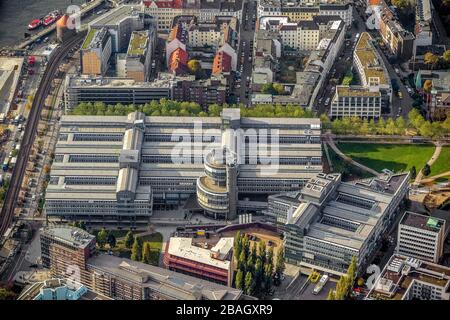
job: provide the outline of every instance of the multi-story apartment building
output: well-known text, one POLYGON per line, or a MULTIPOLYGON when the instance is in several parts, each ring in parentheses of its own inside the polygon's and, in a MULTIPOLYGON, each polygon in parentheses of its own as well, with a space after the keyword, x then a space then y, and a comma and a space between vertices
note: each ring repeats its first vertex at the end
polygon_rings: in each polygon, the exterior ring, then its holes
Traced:
POLYGON ((71 276, 79 277, 79 279, 71 279, 75 281, 85 283, 89 281, 89 275, 86 271, 86 262, 88 258, 95 254, 96 250, 96 241, 94 236, 81 229, 68 226, 57 226, 42 229, 40 233, 41 257, 43 267, 50 269, 53 277, 67 277, 71 276))
POLYGON ((391 225, 400 211, 399 207, 407 194, 409 178, 409 174, 382 175, 374 178, 349 182, 342 182, 340 174, 319 174, 314 178, 310 179, 300 191, 269 197, 268 209, 265 213, 271 221, 275 221, 285 232, 285 257, 287 262, 308 268, 313 268, 340 275, 345 273, 351 261, 352 257, 356 257, 359 271, 363 270, 377 246, 381 241, 382 235, 391 225))
POLYGON ((438 263, 443 254, 445 237, 444 235, 446 229, 445 220, 408 211, 406 211, 399 224, 396 253, 402 255, 436 263, 438 263))
MULTIPOLYGON (((168 208, 182 206, 191 195, 195 199, 198 193, 197 184, 199 178, 206 175, 208 167, 204 156, 214 149, 227 148, 237 154, 239 168, 227 181, 236 183, 228 188, 237 191, 237 199, 233 199, 234 193, 229 198, 230 205, 228 211, 207 209, 204 213, 216 218, 233 218, 240 209, 241 199, 251 203, 255 199, 259 202, 267 195, 299 189, 308 179, 322 171, 320 132, 320 119, 276 118, 240 118, 239 109, 224 109, 221 117, 146 117, 140 113, 132 113, 127 116, 63 116, 46 196, 45 210, 49 216, 72 220, 82 220, 89 224, 97 224, 112 227, 122 226, 140 228, 145 227, 151 214, 152 203, 158 208, 168 208), (178 144, 186 139, 199 142, 194 146, 178 144), (230 129, 234 129, 237 133, 234 139, 230 129)), ((255 204, 253 211, 259 210, 255 204)))
POLYGON ((414 42, 415 38, 413 34, 403 28, 403 27, 397 19, 389 6, 384 2, 386 1, 381 1, 380 6, 379 32, 384 42, 387 46, 391 53, 403 60, 409 60, 412 56, 414 52, 414 42))
POLYGON ((429 262, 401 255, 393 255, 384 268, 366 297, 367 300, 450 300, 450 268, 429 262))
POLYGON ((205 22, 198 21, 198 20, 194 15, 193 19, 187 27, 189 40, 187 44, 191 47, 208 47, 218 48, 226 43, 233 45, 236 39, 237 41, 237 19, 233 17, 221 16, 213 17, 213 20, 205 22))
POLYGON ((65 112, 69 113, 79 104, 83 102, 102 102, 115 105, 119 103, 127 105, 132 104, 139 105, 147 103, 153 100, 159 100, 163 98, 172 98, 171 83, 171 77, 165 75, 161 75, 152 82, 137 82, 133 79, 112 77, 99 77, 70 75, 66 77, 64 95, 65 101, 65 112))
POLYGON ((446 71, 422 70, 418 70, 416 77, 416 86, 421 92, 424 99, 426 109, 428 113, 428 117, 434 120, 444 120, 450 111, 450 72, 446 71), (427 91, 423 89, 424 84, 427 80, 431 81, 431 90, 427 91))
POLYGON ((80 52, 80 56, 81 72, 87 75, 104 75, 108 68, 108 63, 111 56, 112 51, 111 42, 111 38, 106 28, 99 29, 91 29, 88 33, 82 45, 80 52))
POLYGON ((150 16, 155 17, 157 26, 159 32, 168 32, 173 27, 172 24, 173 20, 178 16, 193 16, 197 17, 199 21, 203 22, 214 21, 216 16, 221 16, 234 17, 240 20, 242 11, 242 0, 228 0, 224 1, 214 0, 207 1, 199 0, 189 0, 185 1, 175 0, 165 0, 149 1, 143 0, 144 12, 150 16))
MULTIPOLYGON (((319 41, 313 50, 309 51, 309 55, 304 68, 302 72, 296 72, 296 82, 289 94, 272 96, 273 103, 279 103, 285 105, 290 103, 297 104, 306 108, 311 108, 319 91, 324 84, 325 79, 341 49, 344 41, 345 33, 345 23, 337 16, 316 16, 307 24, 314 24, 316 29, 315 31, 319 36, 319 41)), ((277 31, 264 30, 265 33, 272 33, 277 31)), ((281 46, 286 45, 281 39, 281 46)), ((315 42, 316 38, 312 41, 315 42)))
MULTIPOLYGON (((190 101, 198 103, 205 110, 207 110, 208 106, 215 103, 219 104, 223 104, 226 102, 228 90, 225 82, 214 75, 208 79, 202 79, 196 80, 194 75, 190 75, 188 76, 174 76, 172 82, 172 99, 179 101, 190 101)), ((216 75, 220 77, 220 73, 216 75)))
MULTIPOLYGON (((71 283, 76 282, 86 287, 80 292, 74 292, 71 296, 78 296, 87 290, 94 292, 103 299, 110 298, 120 300, 238 300, 243 298, 243 291, 162 268, 105 254, 95 254, 95 237, 78 228, 65 227, 50 227, 41 232, 41 242, 43 258, 46 257, 44 266, 50 269, 55 277, 62 278, 70 276, 71 283)), ((30 289, 23 296, 30 296, 30 289)))
POLYGON ((346 86, 342 85, 340 86, 336 86, 336 91, 331 103, 329 116, 333 118, 338 118, 356 116, 363 118, 379 118, 381 115, 382 100, 380 91, 376 89, 374 90, 368 87, 356 86, 346 86))
POLYGON ((239 300, 243 298, 242 290, 236 289, 173 271, 130 260, 108 255, 99 255, 89 259, 87 267, 92 275, 92 289, 106 296, 119 300, 239 300))
POLYGON ((258 17, 271 16, 287 16, 293 22, 297 22, 309 20, 312 20, 314 16, 322 15, 323 16, 339 16, 345 23, 348 28, 352 24, 352 7, 350 3, 335 3, 331 4, 325 3, 320 3, 320 1, 313 1, 309 3, 305 1, 291 1, 287 2, 279 0, 263 0, 258 2, 258 17))
POLYGON ((415 43, 415 47, 424 47, 431 46, 433 42, 432 19, 433 17, 431 0, 416 0, 416 19, 414 33, 416 38, 415 43))
POLYGON ((200 246, 204 243, 195 245, 192 238, 186 238, 172 237, 166 245, 166 249, 164 255, 164 264, 168 269, 213 282, 232 287, 232 263, 231 263, 234 238, 222 238, 212 247, 208 249, 200 246))
POLYGON ((43 301, 56 300, 111 300, 110 298, 96 293, 90 290, 85 286, 79 283, 72 281, 68 281, 67 279, 53 278, 41 282, 37 282, 26 288, 20 295, 17 300, 39 300, 43 301))
MULTIPOLYGON (((119 73, 128 78, 132 79, 138 82, 149 81, 151 64, 152 57, 155 45, 156 36, 154 28, 149 30, 139 31, 133 31, 131 37, 127 52, 120 58, 117 60, 123 59, 123 71, 119 73)), ((117 66, 121 65, 118 61, 117 66)))

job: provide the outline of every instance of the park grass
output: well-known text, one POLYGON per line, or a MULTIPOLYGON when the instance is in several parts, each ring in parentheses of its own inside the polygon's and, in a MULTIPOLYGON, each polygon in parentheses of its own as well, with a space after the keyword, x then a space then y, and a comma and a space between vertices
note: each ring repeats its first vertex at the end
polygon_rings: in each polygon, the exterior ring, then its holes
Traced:
POLYGON ((442 148, 441 152, 438 158, 433 164, 431 167, 431 172, 429 176, 432 176, 440 174, 445 172, 450 171, 450 146, 446 146, 442 148))
POLYGON ((360 143, 339 143, 338 147, 342 152, 356 161, 381 173, 383 169, 388 169, 395 172, 409 171, 415 165, 417 172, 421 169, 431 157, 435 149, 433 145, 394 144, 382 144, 360 143))
POLYGON ((333 172, 337 172, 342 174, 343 181, 351 181, 357 179, 362 179, 372 177, 371 173, 366 172, 355 166, 345 161, 340 157, 329 147, 328 150, 333 166, 333 172))

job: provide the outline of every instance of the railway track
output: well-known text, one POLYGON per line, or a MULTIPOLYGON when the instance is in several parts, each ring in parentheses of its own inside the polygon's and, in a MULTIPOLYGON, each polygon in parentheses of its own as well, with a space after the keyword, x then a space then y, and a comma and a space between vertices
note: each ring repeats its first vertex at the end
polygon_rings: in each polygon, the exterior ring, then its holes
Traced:
POLYGON ((41 112, 46 98, 50 91, 52 82, 59 66, 63 60, 68 55, 69 51, 79 43, 85 36, 86 32, 79 32, 73 39, 57 48, 53 56, 51 57, 38 88, 30 112, 25 130, 24 136, 21 143, 21 148, 17 157, 17 162, 13 169, 9 188, 6 195, 3 207, 0 214, 0 236, 3 236, 6 231, 12 223, 14 216, 14 210, 16 206, 16 200, 18 196, 29 157, 30 152, 34 142, 37 132, 37 128, 41 112))

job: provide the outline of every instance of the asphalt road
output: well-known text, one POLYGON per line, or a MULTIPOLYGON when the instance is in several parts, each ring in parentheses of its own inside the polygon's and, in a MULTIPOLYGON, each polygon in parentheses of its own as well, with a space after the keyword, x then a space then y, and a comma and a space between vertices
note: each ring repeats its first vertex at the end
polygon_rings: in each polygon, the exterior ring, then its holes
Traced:
MULTIPOLYGON (((357 24, 353 24, 350 30, 352 37, 345 41, 341 54, 336 60, 325 82, 328 82, 328 85, 324 87, 317 97, 315 105, 315 110, 317 114, 327 113, 330 107, 331 101, 335 93, 335 84, 329 83, 331 79, 336 79, 338 84, 340 84, 346 72, 352 68, 353 54, 354 48, 357 40, 356 35, 366 31, 364 13, 367 7, 363 6, 353 8, 353 19, 357 24)), ((381 50, 377 44, 375 46, 383 60, 390 78, 395 80, 399 87, 399 91, 403 94, 401 99, 394 93, 388 111, 384 114, 384 118, 395 118, 400 115, 406 118, 412 106, 413 100, 401 80, 402 74, 401 69, 399 74, 395 73, 395 68, 399 68, 399 66, 394 66, 390 64, 386 55, 389 52, 381 50)), ((380 36, 378 31, 369 31, 373 38, 377 38, 380 36)))
POLYGON ((251 41, 254 41, 255 26, 257 15, 257 5, 256 1, 246 1, 243 6, 242 19, 240 26, 240 41, 238 51, 238 64, 237 68, 240 73, 241 71, 241 82, 239 83, 240 87, 236 87, 235 91, 239 100, 238 102, 248 105, 251 99, 251 94, 250 85, 252 70, 253 47, 251 45, 251 41))

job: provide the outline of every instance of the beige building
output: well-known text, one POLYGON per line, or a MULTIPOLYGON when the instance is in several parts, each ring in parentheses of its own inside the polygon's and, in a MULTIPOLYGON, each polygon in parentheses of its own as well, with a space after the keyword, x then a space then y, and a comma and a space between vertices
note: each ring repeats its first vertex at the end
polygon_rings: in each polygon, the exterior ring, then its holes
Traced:
POLYGON ((111 55, 112 50, 111 43, 111 39, 108 32, 106 28, 100 29, 91 29, 85 39, 80 50, 81 62, 82 73, 88 75, 104 75, 108 67, 108 62, 111 55))
POLYGON ((118 61, 118 69, 122 69, 124 70, 118 73, 125 76, 124 77, 132 79, 138 82, 148 81, 150 76, 152 55, 154 48, 155 35, 153 30, 147 30, 143 31, 135 31, 132 33, 128 49, 126 54, 119 57, 118 60, 125 60, 123 61, 118 61))

